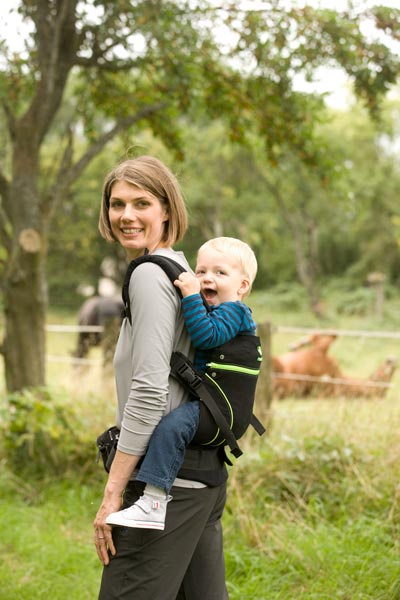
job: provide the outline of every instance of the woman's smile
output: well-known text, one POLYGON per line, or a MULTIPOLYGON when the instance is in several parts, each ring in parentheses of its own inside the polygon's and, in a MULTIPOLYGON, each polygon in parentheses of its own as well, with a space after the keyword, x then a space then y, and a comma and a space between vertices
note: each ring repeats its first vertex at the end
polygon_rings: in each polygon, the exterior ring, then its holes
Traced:
POLYGON ((143 228, 131 228, 123 227, 122 226, 121 231, 124 235, 128 237, 132 237, 137 235, 144 231, 143 228))

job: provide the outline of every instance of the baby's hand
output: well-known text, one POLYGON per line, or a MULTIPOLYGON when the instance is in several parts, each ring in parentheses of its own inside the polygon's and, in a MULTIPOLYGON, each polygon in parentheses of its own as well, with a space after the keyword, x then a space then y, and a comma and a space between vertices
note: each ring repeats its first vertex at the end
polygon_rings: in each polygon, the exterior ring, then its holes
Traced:
POLYGON ((192 274, 188 272, 184 272, 179 275, 179 278, 174 281, 174 285, 180 289, 183 297, 186 297, 200 292, 200 283, 198 279, 192 274))

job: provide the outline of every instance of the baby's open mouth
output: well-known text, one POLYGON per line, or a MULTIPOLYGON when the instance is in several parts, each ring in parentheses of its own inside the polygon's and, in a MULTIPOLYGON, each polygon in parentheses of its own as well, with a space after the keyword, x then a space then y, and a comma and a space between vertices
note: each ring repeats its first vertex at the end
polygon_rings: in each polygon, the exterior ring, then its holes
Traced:
POLYGON ((202 292, 207 301, 210 301, 216 297, 217 293, 215 290, 208 288, 206 288, 202 290, 202 292))

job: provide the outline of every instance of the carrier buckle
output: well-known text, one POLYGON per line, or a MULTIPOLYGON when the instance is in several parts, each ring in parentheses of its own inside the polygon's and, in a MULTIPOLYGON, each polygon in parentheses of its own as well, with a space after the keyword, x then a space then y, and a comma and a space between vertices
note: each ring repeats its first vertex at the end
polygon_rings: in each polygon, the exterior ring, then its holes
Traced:
POLYGON ((191 388, 197 388, 202 382, 201 378, 191 367, 186 364, 181 364, 177 369, 177 373, 181 379, 187 383, 191 388))
POLYGON ((196 390, 202 383, 202 378, 190 364, 188 364, 184 356, 177 352, 174 352, 172 357, 171 364, 171 373, 189 386, 191 389, 196 390))

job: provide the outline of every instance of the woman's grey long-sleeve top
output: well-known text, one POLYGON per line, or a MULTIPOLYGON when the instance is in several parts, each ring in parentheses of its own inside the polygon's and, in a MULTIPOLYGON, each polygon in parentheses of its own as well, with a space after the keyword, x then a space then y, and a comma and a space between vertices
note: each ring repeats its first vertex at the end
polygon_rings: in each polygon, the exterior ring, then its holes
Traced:
MULTIPOLYGON (((192 358, 193 354, 189 336, 186 330, 179 296, 165 273, 157 264, 145 263, 135 268, 130 281, 129 292, 132 320, 132 326, 126 317, 123 321, 114 358, 114 364, 118 401, 116 422, 121 430, 118 449, 123 452, 140 456, 144 454, 153 430, 163 416, 187 400, 188 394, 170 375, 170 358, 173 351, 177 350, 192 358)), ((161 248, 154 253, 170 257, 190 270, 183 253, 161 248)))

